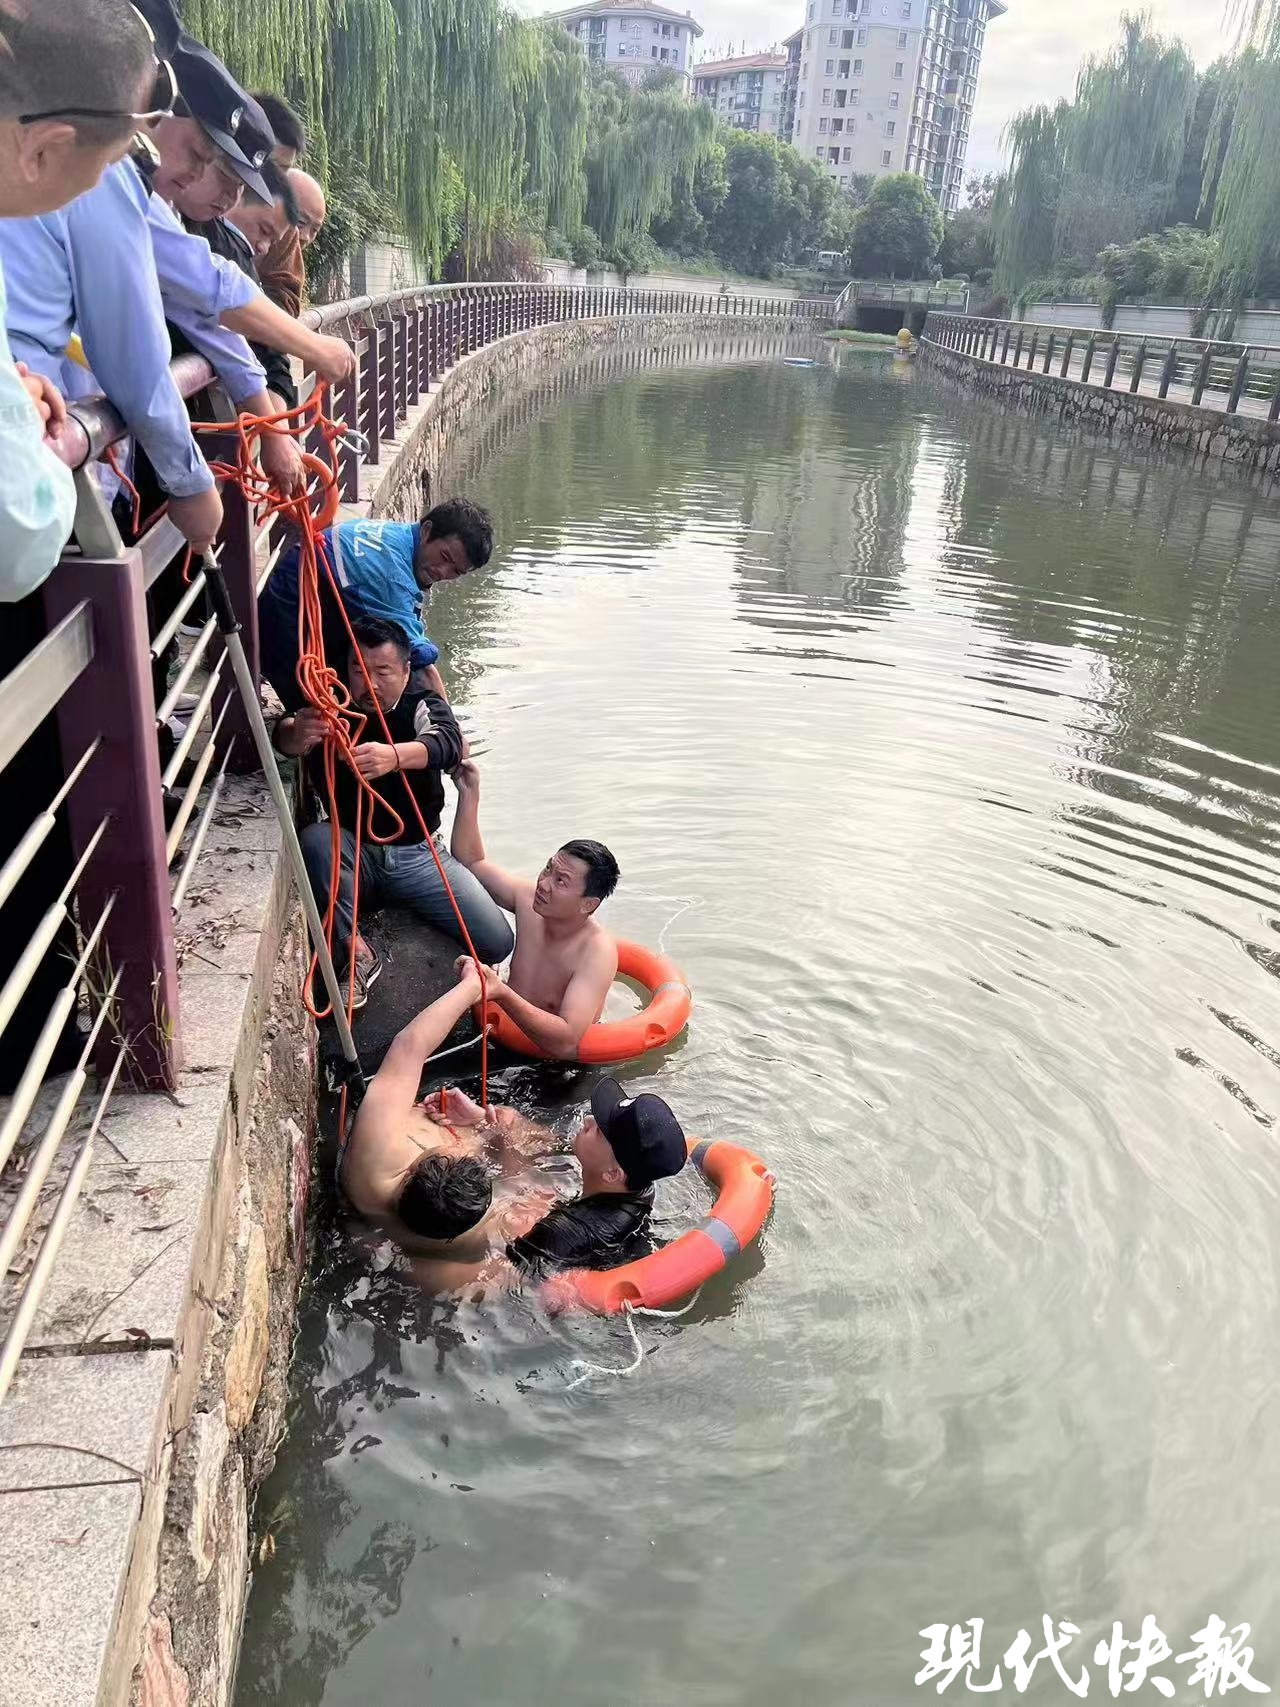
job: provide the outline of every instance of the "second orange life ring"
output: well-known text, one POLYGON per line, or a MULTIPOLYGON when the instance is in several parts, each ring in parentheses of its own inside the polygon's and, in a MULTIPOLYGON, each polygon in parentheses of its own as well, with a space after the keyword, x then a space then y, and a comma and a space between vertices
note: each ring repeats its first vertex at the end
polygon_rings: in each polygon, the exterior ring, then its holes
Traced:
MULTIPOLYGON (((575 1059, 584 1064, 613 1064, 632 1060, 675 1039, 682 1032, 690 1017, 692 993, 679 968, 667 957, 625 940, 618 940, 618 975, 638 982, 649 994, 649 1001, 641 1011, 622 1020, 597 1022, 585 1031, 575 1059)), ((505 1012, 491 1006, 489 1014, 490 1037, 501 1046, 516 1053, 543 1059, 548 1057, 505 1012)), ((479 1004, 471 1011, 480 1023, 479 1004)))
POLYGON ((586 1307, 604 1314, 618 1314, 629 1308, 664 1310, 696 1290, 758 1236, 773 1204, 774 1178, 764 1162, 745 1148, 727 1141, 689 1141, 689 1159, 719 1190, 712 1212, 673 1242, 630 1263, 609 1270, 569 1270, 546 1279, 538 1289, 543 1303, 553 1311, 586 1307))

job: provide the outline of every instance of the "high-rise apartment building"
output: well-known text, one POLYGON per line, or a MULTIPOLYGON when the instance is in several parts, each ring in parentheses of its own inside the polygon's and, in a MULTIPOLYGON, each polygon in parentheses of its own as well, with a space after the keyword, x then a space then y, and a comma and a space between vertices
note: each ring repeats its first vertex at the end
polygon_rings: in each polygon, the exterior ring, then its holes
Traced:
POLYGON ((550 15, 581 43, 590 61, 620 73, 628 82, 639 83, 654 69, 670 69, 686 76, 691 47, 703 30, 689 12, 680 13, 650 0, 598 0, 593 4, 585 4, 550 15))
POLYGON ((883 175, 904 170, 920 175, 946 212, 958 206, 987 23, 1008 11, 1004 0, 807 0, 806 24, 786 44, 795 79, 784 95, 783 111, 791 114, 790 139, 799 150, 845 184, 853 174, 883 175))
POLYGON ((694 97, 708 102, 726 125, 773 135, 781 134, 782 104, 788 59, 781 53, 764 53, 696 64, 691 71, 694 97))

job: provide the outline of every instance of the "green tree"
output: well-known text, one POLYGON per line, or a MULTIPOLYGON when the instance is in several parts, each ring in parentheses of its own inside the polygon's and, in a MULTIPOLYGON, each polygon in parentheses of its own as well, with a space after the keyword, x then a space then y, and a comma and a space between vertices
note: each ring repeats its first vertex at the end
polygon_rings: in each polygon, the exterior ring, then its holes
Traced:
POLYGON ((763 276, 781 264, 797 261, 805 251, 818 248, 828 225, 838 192, 827 175, 789 146, 768 135, 725 129, 720 134, 725 156, 726 195, 707 227, 711 250, 726 267, 763 276))
POLYGON ((661 248, 692 260, 709 256, 711 229, 728 193, 725 147, 718 137, 709 151, 699 162, 688 184, 678 183, 674 186, 669 208, 655 219, 651 227, 651 237, 661 248))
POLYGON ((659 79, 659 87, 632 87, 613 71, 593 70, 590 81, 589 143, 585 155, 586 201, 585 216, 607 251, 624 241, 646 235, 653 219, 667 215, 675 196, 691 187, 696 167, 713 150, 716 126, 714 115, 707 103, 686 101, 677 82, 659 79))
POLYGON ((856 219, 850 250, 850 267, 855 274, 867 277, 923 276, 937 257, 944 235, 942 213, 920 178, 904 172, 880 178, 856 219))
POLYGON ((938 254, 938 263, 945 277, 965 276, 972 281, 989 282, 995 265, 995 249, 991 213, 971 206, 957 211, 947 219, 941 248, 938 254))
POLYGON ((1250 49, 1237 60, 1234 78, 1226 79, 1208 148, 1217 148, 1220 167, 1212 213, 1212 228, 1220 243, 1220 260, 1212 283, 1216 295, 1234 300, 1280 288, 1280 177, 1275 168, 1280 155, 1280 0, 1241 0, 1236 13, 1243 12, 1250 29, 1250 49))

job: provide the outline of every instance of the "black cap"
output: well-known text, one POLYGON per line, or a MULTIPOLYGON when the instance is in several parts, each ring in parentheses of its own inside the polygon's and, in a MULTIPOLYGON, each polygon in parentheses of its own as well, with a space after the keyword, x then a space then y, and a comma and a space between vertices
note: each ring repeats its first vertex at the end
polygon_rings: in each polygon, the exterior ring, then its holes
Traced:
POLYGON ((607 1077, 592 1091, 591 1110, 633 1190, 645 1189, 658 1179, 679 1173, 687 1161, 688 1148, 681 1126, 664 1099, 648 1093, 629 1099, 617 1081, 607 1077))
POLYGON ((135 8, 146 21, 154 36, 157 54, 163 59, 170 60, 177 47, 181 32, 181 24, 172 0, 131 0, 135 8))
POLYGON ((263 201, 270 202, 273 196, 261 172, 277 143, 268 120, 260 105, 237 83, 221 60, 207 48, 184 33, 171 58, 183 110, 201 125, 247 187, 263 201))

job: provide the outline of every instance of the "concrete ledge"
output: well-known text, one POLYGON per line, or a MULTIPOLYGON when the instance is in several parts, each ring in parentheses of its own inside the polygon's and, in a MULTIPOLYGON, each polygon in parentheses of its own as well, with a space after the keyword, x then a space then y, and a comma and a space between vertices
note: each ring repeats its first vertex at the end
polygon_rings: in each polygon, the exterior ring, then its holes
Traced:
POLYGON ((1111 437, 1122 435, 1155 449, 1180 452, 1252 477, 1265 488, 1280 478, 1280 426, 1254 416, 1229 414, 1212 409, 1015 368, 945 348, 922 340, 921 359, 933 370, 946 376, 967 393, 989 398, 1025 413, 1055 415, 1060 421, 1111 437))
MULTIPOLYGON (((123 1707, 152 1621, 166 1518, 211 1391, 227 1411, 226 1382, 234 1382, 235 1429, 223 1458, 236 1457, 241 1490, 256 1484, 282 1416, 283 1379, 274 1413, 260 1399, 269 1374, 271 1315, 277 1315, 279 1367, 287 1362, 293 1294, 301 1268, 303 1220, 315 1107, 314 1034, 295 998, 304 961, 289 881, 279 861, 279 832, 260 778, 229 778, 202 864, 177 923, 186 1056, 175 1097, 122 1094, 111 1103, 81 1197, 0 1419, 0 1515, 7 1541, 6 1593, 0 1603, 0 1707, 123 1707), (295 1070, 272 1073, 275 1056, 295 1070)), ((49 1211, 65 1176, 55 1172, 48 1186, 49 1211)), ((208 1500, 222 1499, 225 1478, 220 1475, 208 1500)))

